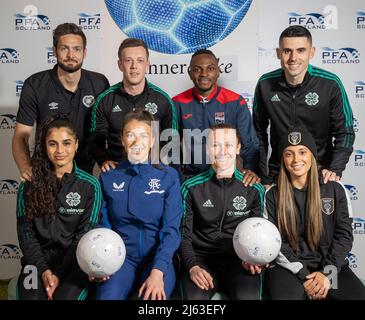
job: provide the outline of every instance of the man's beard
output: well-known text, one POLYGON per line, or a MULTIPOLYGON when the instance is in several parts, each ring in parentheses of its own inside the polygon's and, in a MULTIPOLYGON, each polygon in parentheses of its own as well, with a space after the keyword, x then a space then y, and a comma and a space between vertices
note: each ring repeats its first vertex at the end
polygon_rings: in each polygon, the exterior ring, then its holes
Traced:
POLYGON ((73 73, 81 69, 82 65, 82 62, 73 66, 70 66, 66 65, 59 60, 57 60, 57 63, 60 68, 64 71, 68 73, 73 73))

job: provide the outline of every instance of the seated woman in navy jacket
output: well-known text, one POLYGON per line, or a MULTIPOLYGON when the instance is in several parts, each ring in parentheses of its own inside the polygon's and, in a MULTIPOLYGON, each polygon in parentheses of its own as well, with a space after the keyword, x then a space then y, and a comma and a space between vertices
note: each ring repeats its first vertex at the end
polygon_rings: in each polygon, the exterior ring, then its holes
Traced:
POLYGON ((182 211, 182 203, 180 193, 180 185, 178 173, 172 168, 159 163, 153 164, 154 158, 151 153, 154 141, 159 136, 152 133, 154 117, 148 112, 143 110, 129 113, 124 117, 121 134, 121 139, 128 159, 119 163, 116 168, 101 174, 100 180, 105 202, 103 213, 102 226, 110 227, 120 235, 124 241, 126 248, 126 259, 120 270, 113 275, 107 280, 99 285, 97 292, 97 299, 127 299, 136 292, 141 299, 161 300, 169 298, 175 286, 176 279, 172 258, 180 243, 180 236, 179 229, 182 211))

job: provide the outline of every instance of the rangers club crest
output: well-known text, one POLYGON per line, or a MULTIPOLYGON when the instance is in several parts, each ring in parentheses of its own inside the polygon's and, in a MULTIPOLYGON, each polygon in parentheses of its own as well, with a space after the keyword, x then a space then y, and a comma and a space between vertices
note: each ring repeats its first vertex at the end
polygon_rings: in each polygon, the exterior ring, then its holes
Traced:
POLYGON ((325 214, 329 215, 333 213, 334 209, 334 199, 332 198, 322 198, 322 210, 325 214))
POLYGON ((290 134, 289 132, 288 139, 289 143, 295 146, 296 145, 298 145, 301 141, 301 133, 299 132, 291 132, 290 134))

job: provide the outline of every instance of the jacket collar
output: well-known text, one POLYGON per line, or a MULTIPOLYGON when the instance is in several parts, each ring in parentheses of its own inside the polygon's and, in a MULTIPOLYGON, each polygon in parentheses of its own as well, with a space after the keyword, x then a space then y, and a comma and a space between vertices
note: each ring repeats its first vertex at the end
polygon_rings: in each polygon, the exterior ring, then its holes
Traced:
MULTIPOLYGON (((59 90, 64 90, 68 92, 69 92, 68 90, 64 88, 64 87, 60 81, 57 74, 58 64, 56 64, 50 72, 51 78, 59 90)), ((84 70, 82 68, 81 71, 81 76, 78 85, 78 89, 81 88, 86 88, 87 76, 84 70)))
POLYGON ((142 175, 148 172, 152 166, 150 159, 147 159, 149 160, 145 163, 140 163, 134 164, 132 163, 128 160, 123 161, 118 164, 117 168, 123 169, 129 172, 133 172, 135 174, 140 175, 138 174, 142 175))
POLYGON ((220 178, 218 179, 215 171, 212 165, 209 170, 212 175, 212 181, 216 184, 220 186, 224 186, 230 184, 235 178, 235 174, 233 173, 232 177, 224 178, 220 178))
POLYGON ((66 184, 68 184, 72 182, 76 179, 76 172, 79 170, 77 166, 75 161, 73 161, 73 168, 71 172, 69 173, 64 173, 64 174, 61 179, 60 184, 60 186, 62 186, 66 184))
POLYGON ((218 85, 215 85, 215 87, 212 93, 207 97, 205 97, 201 96, 197 89, 194 87, 192 90, 193 96, 201 103, 205 103, 209 102, 217 96, 219 89, 218 85))
MULTIPOLYGON (((313 66, 309 65, 305 75, 302 83, 298 84, 295 88, 304 87, 308 82, 310 78, 310 74, 313 66)), ((286 88, 293 88, 287 81, 285 75, 283 68, 279 80, 279 85, 286 88)))
POLYGON ((127 96, 135 99, 136 98, 147 93, 149 88, 148 82, 146 78, 145 79, 145 85, 143 91, 139 94, 135 96, 133 96, 126 92, 126 91, 124 87, 124 81, 120 82, 121 86, 120 89, 123 94, 127 96))

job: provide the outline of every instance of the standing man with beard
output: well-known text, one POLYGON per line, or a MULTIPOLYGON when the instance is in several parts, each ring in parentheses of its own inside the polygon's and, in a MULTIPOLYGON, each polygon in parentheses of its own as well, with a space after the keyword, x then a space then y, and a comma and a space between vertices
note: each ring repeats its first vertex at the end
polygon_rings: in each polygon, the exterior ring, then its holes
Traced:
POLYGON ((53 33, 53 48, 57 63, 54 68, 34 74, 25 80, 19 103, 19 109, 17 115, 17 122, 12 143, 13 156, 20 172, 20 179, 23 181, 31 179, 31 170, 29 144, 29 139, 34 123, 38 125, 51 115, 57 113, 67 114, 77 130, 77 137, 79 141, 79 149, 75 159, 77 166, 90 174, 94 166, 94 161, 89 150, 89 128, 92 107, 98 95, 109 87, 109 83, 105 76, 101 74, 81 69, 86 53, 86 37, 82 30, 74 23, 65 23, 56 27, 53 33))

